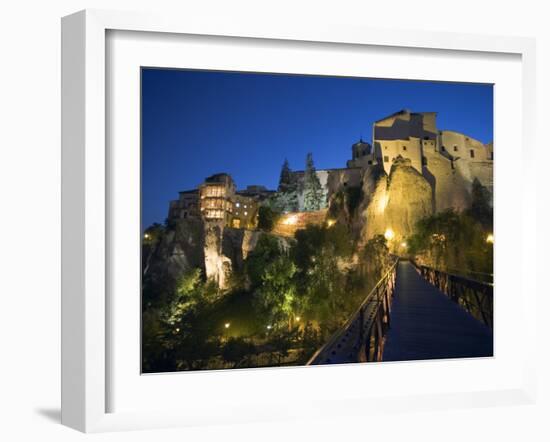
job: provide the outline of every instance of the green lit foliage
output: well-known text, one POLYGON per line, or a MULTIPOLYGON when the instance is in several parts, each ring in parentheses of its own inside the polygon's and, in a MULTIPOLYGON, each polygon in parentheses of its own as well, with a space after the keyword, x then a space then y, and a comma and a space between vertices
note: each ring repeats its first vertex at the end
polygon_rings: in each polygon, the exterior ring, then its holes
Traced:
POLYGON ((258 241, 256 247, 246 260, 245 266, 255 298, 256 304, 268 323, 276 323, 287 321, 298 306, 294 277, 297 270, 288 253, 281 245, 277 238, 269 235, 262 235, 258 241))
POLYGON ((168 324, 174 324, 180 321, 183 315, 190 310, 196 310, 203 305, 211 304, 219 298, 220 293, 216 285, 213 281, 208 281, 204 282, 201 270, 197 268, 183 274, 179 279, 176 286, 176 292, 174 297, 165 311, 166 313, 165 319, 168 324))
POLYGON ((364 273, 368 275, 370 281, 378 281, 385 273, 391 261, 386 239, 383 235, 376 235, 367 242, 362 252, 362 258, 361 262, 364 273))
POLYGON ((308 318, 312 318, 323 324, 325 328, 332 329, 336 326, 349 309, 349 303, 351 299, 348 284, 348 273, 340 267, 352 254, 352 245, 350 235, 345 226, 337 224, 331 227, 309 225, 306 229, 297 231, 295 236, 296 242, 292 249, 292 255, 299 270, 297 274, 297 286, 301 296, 301 305, 308 318))
POLYGON ((253 290, 261 285, 264 268, 271 262, 281 254, 281 247, 278 239, 274 236, 267 234, 262 234, 258 240, 255 249, 249 254, 245 264, 245 269, 253 290))
POLYGON ((409 239, 408 244, 410 254, 419 258, 428 265, 444 270, 466 274, 470 271, 488 273, 492 273, 493 261, 493 252, 492 245, 486 241, 489 231, 480 221, 472 217, 471 212, 458 213, 450 209, 423 219, 417 223, 414 235, 409 239))
POLYGON ((280 213, 269 206, 260 206, 258 213, 258 229, 268 232, 272 230, 280 216, 280 213))
POLYGON ((282 253, 266 265, 261 276, 261 283, 255 294, 258 303, 263 311, 267 313, 268 323, 276 323, 287 322, 291 316, 299 307, 295 283, 293 279, 297 268, 286 253, 282 253))

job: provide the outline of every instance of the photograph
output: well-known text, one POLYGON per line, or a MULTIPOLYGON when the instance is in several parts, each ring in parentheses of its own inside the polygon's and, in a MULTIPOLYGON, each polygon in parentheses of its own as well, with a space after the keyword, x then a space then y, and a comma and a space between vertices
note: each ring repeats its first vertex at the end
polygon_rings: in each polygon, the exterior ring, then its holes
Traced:
POLYGON ((187 371, 493 357, 493 153, 493 84, 419 80, 141 67, 141 370, 142 374, 187 371))

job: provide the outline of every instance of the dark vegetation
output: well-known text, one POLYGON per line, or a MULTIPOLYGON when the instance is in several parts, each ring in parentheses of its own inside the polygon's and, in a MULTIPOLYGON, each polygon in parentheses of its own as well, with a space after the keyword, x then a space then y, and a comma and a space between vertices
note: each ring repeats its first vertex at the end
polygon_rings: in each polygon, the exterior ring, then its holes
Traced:
POLYGON ((214 283, 206 280, 201 269, 194 269, 178 277, 154 274, 145 275, 143 281, 143 372, 150 372, 304 364, 309 358, 347 318, 353 312, 382 274, 388 262, 388 250, 384 237, 376 237, 358 252, 362 265, 352 265, 353 246, 351 236, 346 226, 336 224, 332 226, 310 226, 297 232, 291 245, 272 235, 264 233, 245 261, 242 271, 231 276, 231 289, 220 292, 214 283))

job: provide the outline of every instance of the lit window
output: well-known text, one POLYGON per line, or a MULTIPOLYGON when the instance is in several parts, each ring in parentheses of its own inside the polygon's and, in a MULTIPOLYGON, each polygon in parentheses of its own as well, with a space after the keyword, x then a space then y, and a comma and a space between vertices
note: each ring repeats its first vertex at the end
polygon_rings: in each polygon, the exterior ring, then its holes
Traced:
POLYGON ((240 203, 238 201, 236 204, 236 207, 240 207, 240 203))
POLYGON ((247 210, 246 212, 245 210, 244 215, 247 216, 248 214, 247 210))
POLYGON ((245 210, 247 207, 247 205, 244 205, 245 210))

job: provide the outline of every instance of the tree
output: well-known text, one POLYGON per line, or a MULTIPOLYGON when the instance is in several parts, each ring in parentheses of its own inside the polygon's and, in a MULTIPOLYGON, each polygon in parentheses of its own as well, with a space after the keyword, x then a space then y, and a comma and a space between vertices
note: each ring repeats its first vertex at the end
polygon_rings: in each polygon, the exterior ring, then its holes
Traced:
POLYGON ((256 353, 257 350, 254 344, 241 337, 236 338, 232 336, 225 344, 222 350, 222 356, 225 361, 232 364, 233 369, 256 353))
POLYGON ((481 223, 485 227, 492 228, 493 222, 493 209, 491 203, 491 195, 488 189, 482 185, 477 178, 473 180, 472 189, 472 204, 468 214, 481 223))
POLYGON ((325 203, 323 200, 323 190, 315 169, 312 153, 308 153, 306 159, 306 166, 304 174, 304 180, 303 184, 304 194, 304 211, 315 211, 325 207, 325 203))
POLYGON ((266 266, 271 262, 281 255, 282 251, 278 239, 272 235, 262 234, 258 240, 256 246, 253 251, 250 252, 245 262, 245 270, 253 289, 259 287, 262 283, 262 277, 266 266))
POLYGON ((292 185, 292 180, 291 171, 288 160, 285 159, 281 169, 279 184, 278 189, 279 192, 288 192, 292 185))
POLYGON ((298 195, 298 184, 295 178, 292 174, 288 161, 285 158, 281 171, 278 192, 269 199, 268 204, 277 211, 286 212, 293 212, 299 210, 298 195))
POLYGON ((273 228, 276 222, 280 215, 279 213, 268 206, 260 206, 258 213, 258 228, 267 232, 270 232, 273 228))
POLYGON ((385 237, 382 235, 376 235, 367 242, 363 251, 363 267, 366 274, 370 275, 372 280, 376 281, 382 277, 384 272, 387 268, 389 263, 389 251, 385 237))

